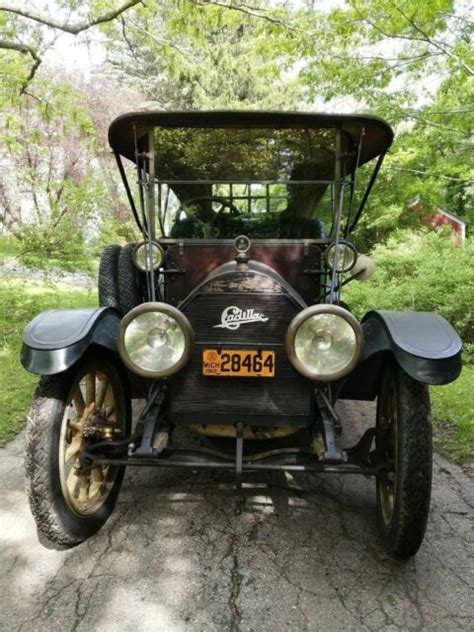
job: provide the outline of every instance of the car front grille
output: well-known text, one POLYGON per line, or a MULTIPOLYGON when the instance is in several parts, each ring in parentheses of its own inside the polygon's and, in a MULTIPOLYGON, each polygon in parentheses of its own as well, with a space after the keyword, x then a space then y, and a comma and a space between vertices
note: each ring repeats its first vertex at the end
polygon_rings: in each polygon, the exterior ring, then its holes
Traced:
POLYGON ((295 371, 286 354, 284 343, 286 331, 290 322, 300 309, 287 292, 277 285, 265 292, 237 292, 216 290, 216 286, 210 285, 206 291, 199 291, 182 309, 190 321, 195 333, 195 345, 190 364, 170 382, 169 417, 175 423, 234 423, 240 420, 251 425, 307 424, 311 415, 311 383, 295 371), (205 348, 220 349, 257 349, 274 350, 276 359, 274 378, 226 377, 203 376, 202 371, 202 353, 205 348), (220 327, 223 311, 234 306, 251 315, 259 314, 269 320, 243 323, 235 330, 220 327))

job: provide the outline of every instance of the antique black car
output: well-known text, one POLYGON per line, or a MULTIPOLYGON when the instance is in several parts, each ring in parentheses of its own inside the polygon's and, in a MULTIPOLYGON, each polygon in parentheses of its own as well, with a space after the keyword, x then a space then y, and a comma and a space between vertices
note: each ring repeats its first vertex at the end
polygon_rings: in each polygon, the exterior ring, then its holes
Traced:
POLYGON ((42 534, 55 543, 73 547, 102 527, 114 507, 126 465, 221 469, 233 472, 239 489, 245 476, 265 470, 372 475, 376 477, 376 509, 383 542, 390 555, 404 559, 416 553, 422 541, 429 513, 432 461, 429 385, 455 381, 461 369, 461 341, 450 325, 437 314, 369 310, 360 323, 340 297, 346 283, 367 278, 374 272, 371 258, 358 254, 350 239, 394 135, 389 125, 377 117, 273 112, 214 112, 135 112, 114 120, 108 134, 133 214, 141 233, 141 242, 106 247, 99 266, 99 308, 54 310, 38 315, 23 333, 22 363, 26 369, 41 376, 27 428, 27 484, 32 511, 42 534), (351 448, 341 445, 341 428, 352 420, 341 419, 334 405, 339 399, 377 401, 374 423, 351 448), (172 435, 179 426, 189 436, 199 434, 203 439, 178 445, 172 435), (133 424, 131 416, 131 400, 145 400, 133 424))

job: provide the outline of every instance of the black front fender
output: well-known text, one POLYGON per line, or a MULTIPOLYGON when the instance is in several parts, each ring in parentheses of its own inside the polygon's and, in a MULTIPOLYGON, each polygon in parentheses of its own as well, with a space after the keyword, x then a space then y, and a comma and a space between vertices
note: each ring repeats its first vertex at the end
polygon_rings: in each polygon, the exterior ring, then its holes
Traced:
POLYGON ((340 397, 350 399, 374 399, 378 392, 383 366, 389 356, 393 357, 406 373, 419 382, 432 385, 440 385, 452 382, 459 376, 462 367, 461 360, 462 342, 455 330, 446 320, 437 314, 425 312, 369 311, 362 320, 365 344, 362 358, 358 366, 347 379, 342 387, 340 397))
POLYGON ((44 375, 52 375, 66 370, 80 359, 90 346, 95 345, 106 349, 118 355, 116 344, 118 326, 122 317, 113 308, 95 308, 52 310, 41 313, 28 324, 23 334, 22 340, 21 361, 24 368, 32 373, 44 375))
POLYGON ((443 318, 435 313, 419 312, 371 311, 361 320, 366 342, 365 358, 382 350, 391 350, 397 361, 407 374, 422 383, 437 385, 450 383, 458 377, 461 371, 461 355, 462 341, 452 326, 443 318))

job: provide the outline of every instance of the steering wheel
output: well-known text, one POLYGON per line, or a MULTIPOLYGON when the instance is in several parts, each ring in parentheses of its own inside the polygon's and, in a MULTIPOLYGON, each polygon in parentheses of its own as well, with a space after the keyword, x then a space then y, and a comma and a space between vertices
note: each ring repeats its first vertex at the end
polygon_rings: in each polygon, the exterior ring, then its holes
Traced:
POLYGON ((241 214, 240 210, 234 205, 232 201, 224 197, 216 196, 198 196, 185 201, 183 204, 184 206, 189 205, 195 202, 206 201, 214 202, 221 204, 221 206, 210 221, 210 224, 213 225, 216 221, 222 214, 225 209, 228 208, 230 212, 230 215, 235 217, 241 214))

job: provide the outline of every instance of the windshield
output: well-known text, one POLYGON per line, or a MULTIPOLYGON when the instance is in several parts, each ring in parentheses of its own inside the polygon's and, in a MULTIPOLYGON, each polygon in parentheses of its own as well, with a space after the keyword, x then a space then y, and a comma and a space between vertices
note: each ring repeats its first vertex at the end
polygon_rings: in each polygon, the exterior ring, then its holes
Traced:
POLYGON ((230 238, 242 232, 254 238, 324 237, 331 224, 331 188, 335 175, 335 129, 290 129, 248 128, 243 129, 183 128, 156 128, 154 132, 155 166, 156 181, 159 186, 159 204, 162 232, 173 237, 203 237, 230 238))

